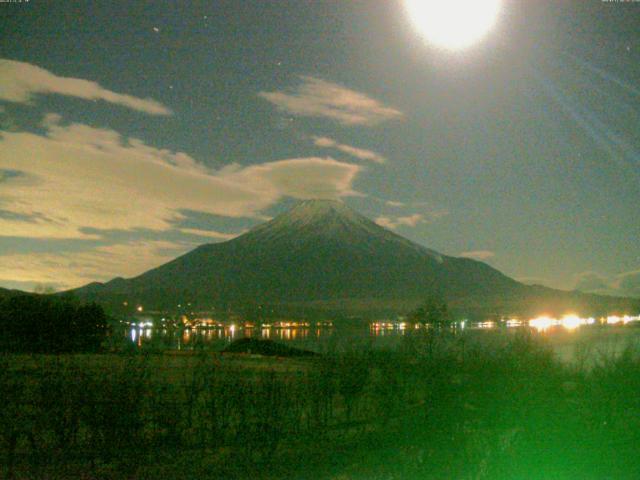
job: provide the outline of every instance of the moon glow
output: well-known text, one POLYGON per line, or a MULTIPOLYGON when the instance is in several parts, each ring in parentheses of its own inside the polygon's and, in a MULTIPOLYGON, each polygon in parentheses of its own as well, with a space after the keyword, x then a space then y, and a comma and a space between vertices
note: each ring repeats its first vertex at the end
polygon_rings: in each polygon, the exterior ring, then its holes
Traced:
POLYGON ((502 5, 502 0, 405 0, 405 7, 412 22, 420 34, 431 44, 449 50, 459 50, 469 47, 482 39, 495 24, 502 5))

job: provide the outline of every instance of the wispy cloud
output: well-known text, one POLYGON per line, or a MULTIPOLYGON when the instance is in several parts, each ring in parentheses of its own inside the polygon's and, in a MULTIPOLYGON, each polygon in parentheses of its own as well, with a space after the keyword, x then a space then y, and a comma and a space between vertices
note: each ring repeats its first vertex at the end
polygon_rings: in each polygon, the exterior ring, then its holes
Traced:
POLYGON ((342 144, 328 137, 313 136, 314 145, 323 148, 332 148, 352 156, 361 160, 371 161, 380 164, 385 163, 386 161, 385 157, 373 151, 344 144, 342 144))
POLYGON ((76 287, 95 281, 104 281, 119 276, 131 277, 172 259, 193 248, 196 244, 161 241, 139 241, 98 247, 83 251, 48 253, 13 254, 0 256, 0 282, 15 284, 49 284, 61 289, 76 287))
POLYGON ((375 222, 379 225, 389 229, 395 229, 401 226, 414 227, 421 223, 426 223, 427 221, 423 214, 412 214, 414 215, 392 217, 388 216, 381 216, 376 218, 375 222))
POLYGON ((245 232, 243 231, 236 233, 228 233, 220 232, 212 230, 208 230, 193 228, 181 228, 178 230, 182 233, 196 236, 201 237, 205 237, 218 239, 223 240, 230 240, 240 235, 245 232))
POLYGON ((395 120, 403 117, 402 112, 386 106, 362 93, 347 88, 321 79, 309 76, 301 76, 302 84, 295 88, 288 91, 260 92, 259 96, 274 104, 279 110, 295 115, 314 117, 323 117, 335 120, 344 125, 374 125, 389 120, 395 120))
POLYGON ((133 96, 114 92, 104 88, 95 82, 78 78, 58 76, 40 67, 27 63, 4 59, 0 59, 0 99, 11 102, 26 103, 31 102, 36 94, 55 94, 75 97, 90 100, 100 100, 123 106, 152 115, 168 115, 172 113, 167 107, 152 99, 143 99, 133 96))
MULTIPOLYGON (((386 228, 394 230, 402 226, 407 227, 415 227, 420 224, 426 224, 448 215, 448 212, 443 210, 434 210, 428 212, 409 214, 411 215, 383 215, 376 218, 375 221, 377 224, 386 228)), ((405 204, 399 205, 391 205, 397 207, 404 205, 405 204)), ((396 203, 400 204, 400 202, 391 202, 396 203)))
POLYGON ((0 236, 51 238, 96 238, 95 230, 111 230, 146 229, 160 231, 172 230, 184 217, 183 210, 208 213, 228 217, 258 217, 261 211, 284 197, 303 198, 334 198, 355 194, 351 185, 362 167, 328 158, 315 157, 287 159, 249 166, 232 165, 217 171, 210 170, 186 154, 151 147, 136 139, 125 139, 113 130, 100 129, 81 124, 62 125, 57 116, 48 116, 45 123, 47 133, 43 135, 27 132, 0 132, 0 170, 14 172, 0 178, 0 210, 7 213, 0 216, 0 236))
POLYGON ((476 260, 483 261, 487 260, 495 256, 495 252, 487 250, 476 250, 474 251, 466 251, 459 254, 460 257, 468 258, 476 260))
POLYGON ((219 178, 238 184, 250 186, 267 198, 275 198, 269 204, 285 196, 301 199, 312 199, 319 198, 330 199, 359 194, 351 188, 356 176, 362 170, 360 166, 335 160, 331 158, 305 157, 307 158, 290 159, 243 167, 227 174, 220 173, 219 178))

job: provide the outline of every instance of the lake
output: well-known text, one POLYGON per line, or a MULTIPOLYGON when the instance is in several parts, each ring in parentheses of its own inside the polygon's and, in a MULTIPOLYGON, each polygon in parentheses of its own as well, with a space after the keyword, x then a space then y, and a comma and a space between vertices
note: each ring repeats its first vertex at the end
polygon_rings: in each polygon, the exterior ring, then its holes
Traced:
MULTIPOLYGON (((265 339, 286 343, 296 347, 321 352, 367 348, 396 348, 413 339, 423 338, 430 333, 430 329, 422 325, 412 325, 401 322, 373 322, 357 325, 334 325, 330 323, 290 323, 282 325, 220 324, 213 327, 169 328, 155 328, 147 323, 141 322, 124 328, 118 334, 123 342, 142 349, 153 348, 176 350, 193 350, 204 349, 216 351, 221 350, 232 341, 246 337, 265 339)), ((471 324, 459 323, 449 331, 452 338, 461 341, 480 342, 489 344, 525 331, 549 345, 561 361, 592 363, 599 359, 617 355, 629 346, 638 346, 640 342, 640 323, 637 316, 627 321, 612 322, 602 321, 593 322, 570 320, 564 324, 560 321, 518 322, 511 320, 500 322, 483 322, 471 324)))

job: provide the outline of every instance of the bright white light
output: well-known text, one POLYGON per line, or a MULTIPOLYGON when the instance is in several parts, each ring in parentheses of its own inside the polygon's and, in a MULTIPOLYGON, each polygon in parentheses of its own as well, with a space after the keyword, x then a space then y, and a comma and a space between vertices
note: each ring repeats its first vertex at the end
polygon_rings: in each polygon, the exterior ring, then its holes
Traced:
POLYGON ((409 16, 417 29, 429 42, 446 49, 456 50, 466 48, 480 40, 491 28, 495 23, 502 5, 502 0, 405 0, 405 6, 409 16))
POLYGON ((530 327, 537 329, 539 331, 545 331, 551 327, 557 324, 557 320, 551 318, 547 316, 542 316, 530 320, 529 323, 530 327))
POLYGON ((486 321, 484 322, 479 322, 477 325, 478 328, 483 329, 491 329, 495 326, 495 322, 491 321, 486 321))
POLYGON ((621 318, 617 316, 608 316, 607 319, 607 324, 616 324, 622 321, 622 318, 621 318))
POLYGON ((575 315, 566 315, 561 319, 561 323, 563 327, 569 330, 573 330, 586 323, 586 321, 575 315))
POLYGON ((633 316, 625 315, 621 317, 617 316, 613 315, 615 316, 608 316, 606 319, 606 323, 610 325, 614 325, 620 323, 622 323, 626 325, 627 323, 634 322, 640 320, 640 316, 633 316))

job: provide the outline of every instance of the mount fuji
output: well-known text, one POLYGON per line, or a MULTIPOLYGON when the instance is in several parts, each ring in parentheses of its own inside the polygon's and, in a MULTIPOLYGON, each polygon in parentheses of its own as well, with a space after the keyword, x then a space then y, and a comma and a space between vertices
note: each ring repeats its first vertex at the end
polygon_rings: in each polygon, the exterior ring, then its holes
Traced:
POLYGON ((339 312, 401 312, 416 306, 430 296, 436 295, 447 299, 453 307, 469 315, 504 314, 519 313, 532 308, 564 308, 622 301, 611 297, 599 297, 521 284, 483 262, 440 254, 380 226, 338 201, 309 200, 301 202, 290 210, 240 236, 226 242, 203 245, 165 264, 130 279, 117 278, 106 283, 93 283, 74 291, 82 298, 108 304, 139 304, 154 310, 175 310, 177 305, 188 303, 199 309, 217 308, 240 309, 249 305, 267 305, 293 312, 316 310, 339 312))

